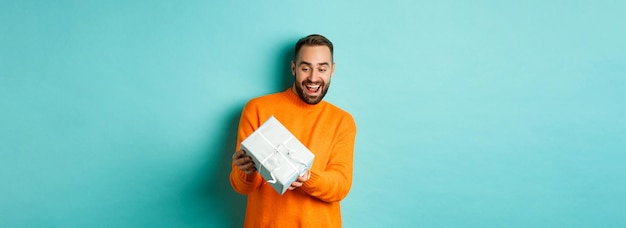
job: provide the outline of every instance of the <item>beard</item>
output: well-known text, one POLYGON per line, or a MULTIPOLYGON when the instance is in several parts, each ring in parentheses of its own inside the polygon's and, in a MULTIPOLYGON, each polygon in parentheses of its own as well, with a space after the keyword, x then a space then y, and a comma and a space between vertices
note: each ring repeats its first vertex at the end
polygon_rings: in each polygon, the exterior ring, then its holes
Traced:
POLYGON ((310 96, 308 95, 304 92, 305 86, 304 84, 312 84, 313 82, 309 80, 305 80, 300 84, 294 83, 296 91, 300 99, 306 103, 309 104, 313 105, 317 104, 323 99, 327 92, 329 87, 330 83, 327 84, 323 82, 319 83, 321 91, 320 95, 316 96, 310 96))

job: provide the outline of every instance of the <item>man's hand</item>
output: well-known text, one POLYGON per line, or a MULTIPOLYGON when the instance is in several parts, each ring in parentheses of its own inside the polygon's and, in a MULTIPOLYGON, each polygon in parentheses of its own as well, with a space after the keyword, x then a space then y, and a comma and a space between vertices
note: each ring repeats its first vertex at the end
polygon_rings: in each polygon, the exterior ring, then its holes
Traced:
POLYGON ((310 170, 302 176, 298 176, 298 178, 293 182, 289 188, 289 190, 293 190, 297 188, 302 186, 306 180, 310 179, 310 170))
POLYGON ((251 174, 256 170, 254 162, 253 162, 251 157, 245 155, 245 151, 241 150, 234 152, 232 158, 235 165, 235 166, 243 172, 247 174, 251 174))

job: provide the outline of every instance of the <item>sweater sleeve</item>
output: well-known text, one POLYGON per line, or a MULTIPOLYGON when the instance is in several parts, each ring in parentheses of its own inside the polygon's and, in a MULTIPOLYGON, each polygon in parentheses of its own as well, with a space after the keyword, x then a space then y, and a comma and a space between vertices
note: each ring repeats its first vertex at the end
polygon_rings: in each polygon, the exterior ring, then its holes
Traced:
MULTIPOLYGON (((241 194, 248 194, 253 191, 257 189, 261 186, 262 182, 262 178, 258 172, 254 172, 250 174, 246 174, 237 168, 231 159, 231 165, 232 167, 230 175, 230 181, 231 185, 235 191, 241 194)), ((258 119, 256 114, 256 110, 251 103, 247 103, 242 112, 239 124, 237 139, 236 150, 240 150, 240 145, 242 141, 254 131, 259 126, 258 119)))
POLYGON ((352 184, 353 162, 354 147, 356 134, 356 126, 351 116, 348 114, 339 128, 339 132, 330 152, 329 160, 325 170, 311 170, 311 174, 310 179, 305 182, 302 188, 306 193, 323 201, 328 202, 336 202, 345 198, 350 190, 352 184))

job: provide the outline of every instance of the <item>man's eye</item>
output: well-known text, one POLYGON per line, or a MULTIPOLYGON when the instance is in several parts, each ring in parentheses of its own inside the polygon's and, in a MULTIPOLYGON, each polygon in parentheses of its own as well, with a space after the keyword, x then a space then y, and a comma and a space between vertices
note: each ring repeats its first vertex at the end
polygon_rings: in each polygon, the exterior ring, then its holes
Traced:
POLYGON ((326 72, 327 69, 319 69, 320 72, 326 72))
POLYGON ((302 71, 306 72, 309 71, 309 68, 302 68, 302 71))

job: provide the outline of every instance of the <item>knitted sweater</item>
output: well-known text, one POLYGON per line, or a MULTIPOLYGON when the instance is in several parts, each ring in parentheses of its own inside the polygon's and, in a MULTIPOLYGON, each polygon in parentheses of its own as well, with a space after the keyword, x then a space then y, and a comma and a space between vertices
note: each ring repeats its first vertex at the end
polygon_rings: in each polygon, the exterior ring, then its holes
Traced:
POLYGON ((306 181, 302 187, 286 192, 281 197, 257 172, 247 175, 233 165, 230 175, 230 182, 235 191, 248 196, 244 227, 341 227, 340 201, 346 197, 352 184, 353 160, 353 153, 356 134, 356 125, 350 114, 325 101, 312 105, 303 102, 291 88, 285 91, 252 99, 244 107, 239 124, 237 144, 236 150, 240 150, 240 143, 272 115, 276 118, 300 141, 315 155, 311 170, 310 179, 306 181))

